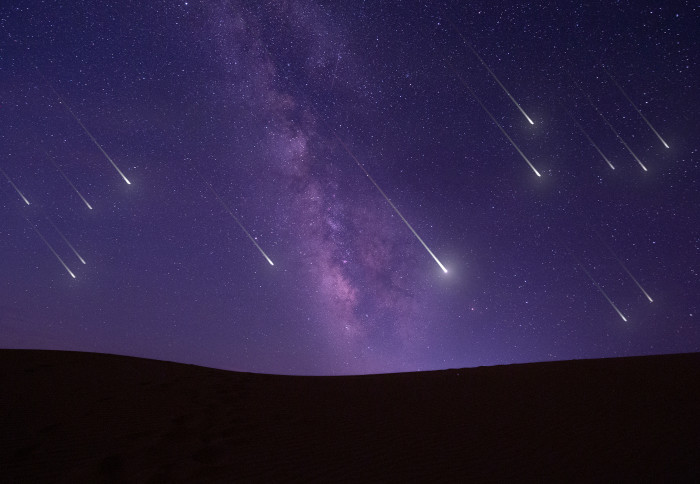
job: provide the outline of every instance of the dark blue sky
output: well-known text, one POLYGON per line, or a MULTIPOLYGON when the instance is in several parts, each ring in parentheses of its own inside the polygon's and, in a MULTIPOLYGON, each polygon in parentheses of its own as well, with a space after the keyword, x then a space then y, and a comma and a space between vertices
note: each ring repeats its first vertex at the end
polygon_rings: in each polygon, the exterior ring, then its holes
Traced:
POLYGON ((15 186, 0 174, 0 346, 120 353, 245 371, 315 374, 383 372, 700 350, 698 319, 700 257, 698 117, 698 9, 685 2, 644 5, 634 2, 582 5, 577 3, 331 2, 186 1, 171 2, 5 2, 0 13, 0 166, 15 186), (446 275, 353 159, 354 155, 446 268, 446 275), (535 124, 530 124, 459 35, 470 43, 535 124), (542 177, 537 176, 461 81, 465 81, 542 177), (570 117, 568 111, 615 168, 611 168, 570 117), (585 269, 628 321, 624 321, 580 266, 585 269), (260 251, 219 201, 219 197, 251 235, 260 251), (659 134, 658 138, 629 101, 633 101, 659 134), (56 229, 60 231, 87 263, 83 265, 56 229), (97 143, 132 184, 126 184, 97 143), (651 304, 629 274, 648 292, 651 304), (625 98, 603 66, 630 98, 625 98))

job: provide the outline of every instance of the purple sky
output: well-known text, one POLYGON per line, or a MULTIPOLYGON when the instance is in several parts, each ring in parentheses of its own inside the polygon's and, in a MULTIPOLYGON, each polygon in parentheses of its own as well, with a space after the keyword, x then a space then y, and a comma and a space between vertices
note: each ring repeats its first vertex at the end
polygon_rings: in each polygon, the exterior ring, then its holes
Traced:
POLYGON ((470 2, 466 8, 452 2, 186 1, 171 2, 4 2, 0 13, 0 166, 15 186, 0 174, 0 347, 61 349, 118 353, 244 371, 311 374, 386 372, 551 360, 699 351, 700 211, 698 132, 698 8, 686 3, 659 7, 627 2, 605 5, 470 2), (354 155, 444 266, 446 275, 354 160, 354 155), (465 81, 542 177, 537 176, 459 79, 465 81), (468 41, 535 124, 530 124, 458 34, 468 41), (614 167, 613 171, 566 112, 571 114, 614 167), (97 146, 101 146, 132 184, 127 185, 97 146), (638 107, 670 148, 666 148, 629 101, 638 107), (229 208, 261 250, 250 239, 220 202, 229 208), (86 261, 83 266, 56 228, 86 261), (623 321, 598 286, 627 320, 623 321), (628 100, 606 73, 612 73, 628 100))

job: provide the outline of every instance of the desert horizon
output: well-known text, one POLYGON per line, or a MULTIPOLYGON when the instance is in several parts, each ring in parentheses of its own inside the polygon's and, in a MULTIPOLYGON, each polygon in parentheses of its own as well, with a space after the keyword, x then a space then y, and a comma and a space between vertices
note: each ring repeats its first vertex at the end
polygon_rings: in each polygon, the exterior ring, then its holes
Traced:
POLYGON ((570 481, 691 479, 700 476, 698 467, 700 424, 697 414, 700 391, 700 353, 566 361, 402 373, 347 376, 297 376, 244 373, 124 356, 66 351, 0 349, 3 391, 0 397, 2 454, 9 457, 3 473, 5 482, 47 481, 54 482, 121 481, 154 482, 205 482, 307 480, 336 481, 474 480, 547 480, 570 481))

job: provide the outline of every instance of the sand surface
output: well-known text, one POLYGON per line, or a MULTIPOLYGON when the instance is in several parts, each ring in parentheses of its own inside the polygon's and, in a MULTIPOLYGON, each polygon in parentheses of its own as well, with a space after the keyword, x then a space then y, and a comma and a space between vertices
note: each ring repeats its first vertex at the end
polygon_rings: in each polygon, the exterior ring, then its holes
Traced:
POLYGON ((691 354, 532 364, 430 372, 348 377, 298 377, 238 373, 167 362, 100 354, 50 351, 0 350, 0 478, 1 482, 128 482, 353 481, 357 482, 478 480, 507 481, 541 480, 601 482, 619 480, 672 481, 680 477, 700 482, 700 354, 691 354))

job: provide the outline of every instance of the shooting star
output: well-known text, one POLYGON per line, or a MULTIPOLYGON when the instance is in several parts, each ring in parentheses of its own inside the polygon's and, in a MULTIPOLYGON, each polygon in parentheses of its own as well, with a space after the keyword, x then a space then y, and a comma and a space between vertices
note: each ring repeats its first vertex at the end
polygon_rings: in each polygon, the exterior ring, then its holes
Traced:
POLYGON ((603 290, 601 286, 595 281, 591 275, 580 262, 577 261, 581 268, 596 287, 618 314, 622 319, 623 321, 627 322, 627 320, 617 307, 607 295, 603 290))
POLYGON ((539 178, 541 175, 538 171, 506 132, 504 129, 486 107, 470 86, 464 80, 457 72, 453 70, 454 74, 469 91, 472 95, 477 101, 482 108, 517 151, 530 167, 539 178))
POLYGON ((650 303, 654 301, 650 296, 637 280, 632 274, 623 262, 617 255, 610 246, 604 242, 603 238, 595 231, 601 241, 606 247, 613 257, 623 269, 629 276, 646 297, 650 303))
POLYGON ((595 148, 600 155, 610 167, 613 171, 615 168, 607 157, 603 153, 596 143, 592 139, 589 135, 581 125, 567 109, 566 112, 572 120, 581 132, 587 139, 591 145, 595 148))
POLYGON ((89 209, 92 210, 93 208, 87 201, 74 185, 71 181, 59 166, 54 161, 49 153, 44 150, 44 152, 50 161, 57 170, 63 177, 89 209))
POLYGON ((64 268, 70 275, 74 280, 76 277, 63 260, 49 243, 43 236, 30 220, 23 215, 22 215, 30 226, 58 260, 64 268))
POLYGON ((431 256, 440 267, 445 274, 449 271, 446 268, 433 253, 422 239, 385 193, 379 186, 364 167, 338 135, 334 133, 335 137, 340 143, 349 155, 357 164, 393 209, 431 256))
POLYGON ((27 205, 30 205, 30 203, 27 199, 13 182, 11 179, 1 167, 0 169, 0 173, 2 173, 7 180, 17 193, 27 205))
POLYGON ((454 31, 460 36, 465 44, 477 58, 513 103, 523 115, 532 126, 535 123, 532 120, 513 97, 491 69, 474 48, 461 33, 457 28, 455 24, 448 18, 447 19, 454 31))
POLYGON ((670 148, 670 147, 640 110, 629 97, 625 91, 602 63, 599 63, 608 76, 627 100, 637 112, 666 148, 670 148))
POLYGON ((646 167, 628 145, 612 125, 598 108, 593 102, 591 98, 575 80, 574 80, 569 73, 569 76, 572 81, 578 88, 583 94, 586 98, 588 102, 598 114, 620 142, 627 150, 638 163, 644 171, 648 171, 646 167))
POLYGON ((106 158, 126 183, 130 185, 131 183, 95 138, 75 114, 69 105, 60 95, 48 81, 37 67, 35 66, 36 70, 48 86, 53 92, 71 115, 106 158))
POLYGON ((205 179, 193 164, 191 165, 194 170, 207 186, 214 195, 219 202, 240 227, 255 246, 260 252, 270 265, 274 266, 274 264, 241 222, 238 218, 232 211, 229 207, 221 198, 210 183, 205 179))
POLYGON ((80 255, 74 247, 68 240, 65 236, 48 216, 46 216, 46 217, 49 222, 60 236, 81 262, 85 266, 86 262, 80 255))
POLYGON ((654 301, 641 285, 638 281, 631 273, 622 260, 617 257, 613 251, 609 248, 610 251, 619 264, 625 271, 643 293, 650 303, 654 301))

